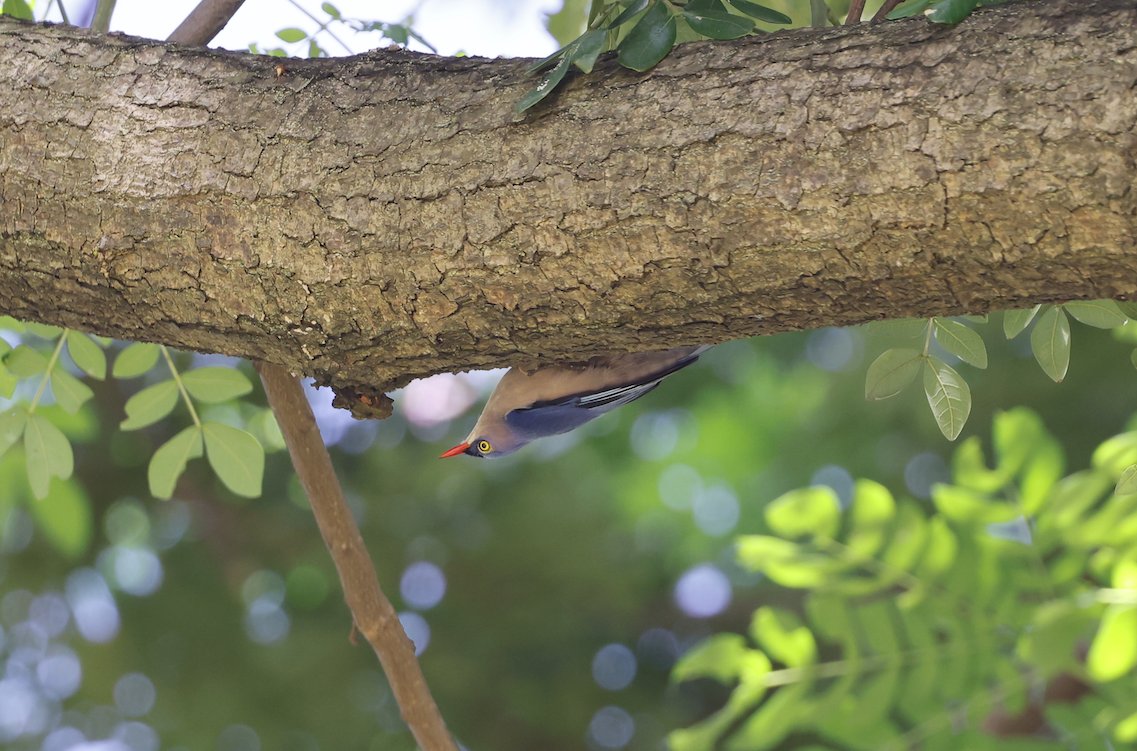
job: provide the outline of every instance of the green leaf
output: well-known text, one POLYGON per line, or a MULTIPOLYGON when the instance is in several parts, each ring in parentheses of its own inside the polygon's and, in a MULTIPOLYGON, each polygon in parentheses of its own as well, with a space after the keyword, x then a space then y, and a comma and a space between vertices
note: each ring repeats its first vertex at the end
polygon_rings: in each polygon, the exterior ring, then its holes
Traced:
POLYGON ((740 566, 749 571, 762 573, 783 586, 801 588, 815 588, 828 581, 834 567, 831 557, 804 554, 797 544, 780 538, 764 535, 743 535, 735 539, 736 555, 740 566))
POLYGON ((747 18, 729 13, 722 4, 721 0, 692 0, 682 10, 683 17, 691 28, 698 33, 711 39, 722 40, 735 39, 754 31, 754 22, 747 18))
POLYGON ((931 5, 934 0, 909 0, 899 6, 886 17, 890 20, 902 18, 906 18, 923 12, 931 5))
POLYGON ((572 63, 585 73, 591 72, 598 56, 605 46, 607 34, 604 30, 595 29, 586 32, 577 41, 576 46, 571 55, 572 63))
POLYGON ((539 80, 535 87, 524 95, 515 106, 515 111, 520 113, 530 108, 548 96, 564 78, 571 65, 572 60, 571 55, 565 54, 558 61, 554 67, 539 80))
POLYGON ((977 7, 979 0, 942 0, 933 6, 927 16, 933 23, 952 24, 957 24, 969 15, 977 7))
POLYGON ((789 611, 771 607, 760 607, 755 612, 751 623, 750 632, 752 637, 765 651, 769 655, 789 667, 801 667, 815 663, 817 658, 817 646, 813 634, 796 615, 789 611))
POLYGON ((293 43, 298 42, 307 38, 308 34, 300 28, 290 27, 276 31, 276 36, 283 41, 287 43, 293 43))
MULTIPOLYGON (((1125 495, 1137 493, 1137 464, 1128 467, 1124 470, 1118 480, 1114 491, 1116 495, 1125 495)), ((0 424, 0 454, 3 454, 3 428, 0 424)))
POLYGON ((889 526, 896 514, 896 505, 891 492, 881 484, 870 480, 858 479, 855 484, 853 498, 849 508, 850 529, 846 541, 847 548, 865 558, 875 555, 882 545, 889 526))
POLYGON ((1098 328, 1110 329, 1125 325, 1129 319, 1121 310, 1116 303, 1110 300, 1098 300, 1094 301, 1072 301, 1060 306, 1077 320, 1084 324, 1098 328))
POLYGON ((956 371, 937 358, 930 357, 925 361, 924 378, 924 389, 934 417, 943 435, 950 440, 957 438, 964 426, 970 413, 972 402, 969 387, 956 371))
POLYGON ((751 17, 758 20, 776 24, 792 24, 792 18, 778 11, 747 0, 727 0, 733 7, 751 17))
POLYGON ((1119 477, 1128 468, 1132 465, 1137 464, 1137 431, 1130 431, 1112 437, 1101 443, 1094 451, 1092 457, 1092 466, 1103 469, 1114 477, 1119 477))
POLYGON ((630 0, 623 11, 605 27, 609 29, 615 29, 620 26, 629 21, 648 7, 650 0, 630 0))
POLYGON ((151 343, 136 342, 129 345, 118 354, 115 360, 112 373, 115 378, 132 378, 142 375, 152 368, 157 361, 160 353, 159 346, 151 343))
POLYGON ((52 484, 46 497, 29 504, 31 514, 45 538, 55 549, 68 558, 76 559, 86 551, 91 540, 93 528, 91 502, 81 487, 74 480, 52 484))
POLYGON ((182 430, 157 449, 149 462, 148 471, 148 481, 151 494, 156 498, 167 500, 172 497, 177 481, 185 469, 187 463, 190 459, 200 457, 203 453, 202 430, 194 424, 182 430))
POLYGON ((0 398, 6 399, 10 399, 14 393, 20 379, 15 374, 11 373, 5 365, 0 362, 0 398))
POLYGON ((1137 301, 1115 301, 1115 303, 1118 307, 1128 318, 1137 320, 1137 301))
POLYGON ((26 378, 41 374, 47 370, 48 358, 37 350, 27 345, 20 344, 5 357, 5 365, 12 374, 19 378, 26 378))
POLYGON ((1067 373, 1070 357, 1070 331, 1068 319, 1060 307, 1052 306, 1041 316, 1031 334, 1031 346, 1034 356, 1045 373, 1056 382, 1061 382, 1067 373))
POLYGON ((25 324, 28 332, 36 336, 44 339, 53 340, 58 338, 63 333, 63 329, 59 327, 47 324, 33 322, 29 322, 25 324))
POLYGON ((252 389, 252 384, 244 374, 235 368, 219 367, 202 367, 183 373, 181 379, 186 389, 194 398, 206 403, 220 403, 249 393, 252 389))
POLYGON ((796 489, 781 496, 768 504, 765 511, 765 519, 772 530, 783 537, 794 538, 806 535, 814 535, 829 538, 835 537, 840 521, 840 503, 835 492, 829 486, 815 486, 813 487, 796 489))
POLYGON ((27 417, 27 413, 22 406, 17 405, 9 408, 5 411, 0 413, 0 458, 19 440, 23 433, 27 417))
POLYGON ((79 368, 92 377, 98 380, 105 379, 107 366, 105 353, 91 338, 80 332, 69 330, 66 335, 68 351, 73 361, 79 368))
POLYGON ((264 451, 261 445, 251 434, 224 424, 213 422, 206 422, 203 427, 204 440, 207 459, 218 476, 230 491, 244 497, 257 497, 261 493, 264 465, 264 451))
POLYGON ((650 7, 619 45, 618 62, 625 67, 641 72, 651 69, 670 52, 676 41, 676 19, 664 0, 653 0, 650 7))
POLYGON ((28 416, 24 432, 24 446, 27 476, 34 496, 40 500, 47 496, 52 475, 61 479, 67 479, 73 473, 73 453, 69 441, 55 425, 42 415, 34 414, 28 416))
POLYGON ((865 390, 866 400, 882 400, 895 396, 915 379, 924 357, 919 351, 912 349, 889 349, 882 353, 867 369, 865 390))
POLYGON ((120 429, 128 431, 146 427, 162 419, 172 411, 178 402, 179 392, 177 385, 173 380, 169 379, 144 388, 129 398, 124 407, 127 417, 120 425, 120 429))
POLYGON ((340 12, 336 6, 329 2, 323 2, 321 5, 321 9, 332 18, 338 20, 342 17, 340 12))
POLYGON ((977 332, 963 324, 949 319, 935 318, 934 323, 936 340, 943 348, 963 361, 982 369, 986 368, 988 363, 988 356, 983 339, 977 332))
POLYGON ((1130 605, 1112 605, 1107 607, 1098 631, 1091 644, 1086 660, 1086 668, 1091 678, 1097 681, 1104 682, 1112 681, 1129 673, 1137 664, 1137 607, 1130 605))
POLYGON ((94 396, 93 391, 85 384, 61 368, 54 368, 51 377, 52 391, 56 401, 62 409, 72 414, 77 413, 84 403, 94 396))
POLYGON ((1023 310, 1010 310, 1003 313, 1003 325, 1004 333, 1007 339, 1012 339, 1022 332, 1028 326, 1040 309, 1042 305, 1036 305, 1032 308, 1023 310))
POLYGON ((746 645, 745 638, 738 634, 723 633, 712 636, 702 641, 681 657, 672 670, 671 679, 678 682, 702 678, 710 678, 727 685, 737 678, 740 666, 746 654, 754 651, 746 645))
POLYGON ((0 6, 0 13, 25 21, 34 21, 34 16, 31 8, 25 0, 4 0, 1 8, 0 6))

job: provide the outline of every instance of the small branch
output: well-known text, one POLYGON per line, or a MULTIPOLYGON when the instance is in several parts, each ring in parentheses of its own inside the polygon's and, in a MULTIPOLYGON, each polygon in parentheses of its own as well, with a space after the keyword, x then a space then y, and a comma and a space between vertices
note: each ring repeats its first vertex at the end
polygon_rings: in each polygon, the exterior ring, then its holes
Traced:
POLYGON ((116 0, 98 0, 94 16, 91 25, 91 29, 104 34, 108 32, 112 15, 116 4, 116 0))
POLYGON ((205 46, 221 31, 244 2, 244 0, 202 0, 166 40, 173 43, 195 46, 205 46))
POLYGON ((382 592, 372 562, 350 510, 347 505, 310 407, 299 381, 281 367, 266 363, 256 363, 271 407, 280 427, 300 481, 307 495, 322 536, 335 564, 355 626, 371 645, 380 660, 404 719, 419 746, 426 751, 457 751, 415 657, 413 645, 406 635, 390 602, 382 592))
POLYGON ((852 0, 850 7, 845 20, 845 25, 852 25, 860 23, 865 3, 865 0, 852 0))
POLYGON ((903 0, 887 0, 884 3, 871 20, 873 23, 877 23, 886 20, 888 14, 892 12, 903 0))

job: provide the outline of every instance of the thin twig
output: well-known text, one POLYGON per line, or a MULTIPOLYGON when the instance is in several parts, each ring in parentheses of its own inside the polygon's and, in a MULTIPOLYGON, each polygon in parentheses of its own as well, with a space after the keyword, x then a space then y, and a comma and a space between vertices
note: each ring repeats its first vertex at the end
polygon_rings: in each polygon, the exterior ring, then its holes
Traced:
POLYGON ((845 25, 853 25, 860 22, 865 4, 865 0, 852 0, 850 7, 845 20, 845 25))
POLYGON ((886 0, 884 3, 871 20, 874 23, 880 22, 886 20, 888 14, 892 12, 903 0, 886 0))
POLYGON ((98 0, 90 29, 104 34, 108 32, 112 15, 116 4, 116 0, 98 0))
MULTIPOLYGON (((344 496, 310 406, 299 381, 282 367, 264 362, 255 364, 264 385, 269 404, 280 427, 299 479, 307 495, 320 532, 335 564, 355 627, 363 634, 378 656, 404 720, 422 751, 457 751, 415 657, 413 646, 402 627, 394 608, 381 590, 373 564, 344 496)), ((171 36, 169 41, 203 47, 226 24, 243 0, 203 0, 171 36)))
POLYGON ((311 409, 299 381, 280 366, 259 361, 256 366, 264 385, 269 404, 278 422, 300 481, 307 494, 315 519, 336 567, 355 626, 371 645, 380 661, 405 721, 423 751, 456 751, 456 746, 431 695, 410 641, 403 630, 394 608, 381 590, 373 564, 343 494, 311 409))
POLYGON ((202 0, 166 40, 173 43, 196 46, 205 46, 221 31, 241 6, 245 0, 202 0))

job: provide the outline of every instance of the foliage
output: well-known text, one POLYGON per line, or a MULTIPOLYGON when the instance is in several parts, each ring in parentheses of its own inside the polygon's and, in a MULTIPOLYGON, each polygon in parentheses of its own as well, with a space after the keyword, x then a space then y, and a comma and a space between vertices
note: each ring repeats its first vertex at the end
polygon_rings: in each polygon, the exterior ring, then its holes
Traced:
MULTIPOLYGON (((414 20, 413 14, 396 23, 354 18, 344 16, 336 5, 330 2, 323 2, 320 10, 327 16, 322 19, 314 15, 296 0, 287 0, 291 5, 318 25, 314 32, 295 27, 286 27, 278 30, 275 35, 284 43, 292 46, 292 54, 302 54, 308 58, 328 57, 329 54, 319 39, 325 36, 335 41, 346 54, 353 54, 353 49, 336 34, 334 27, 345 27, 357 33, 377 32, 384 38, 397 45, 406 46, 412 39, 436 54, 435 48, 413 29, 414 20)), ((255 43, 248 45, 251 53, 283 57, 291 54, 283 46, 262 50, 255 43)))
MULTIPOLYGON (((920 329, 910 326, 908 336, 923 336, 923 348, 895 347, 887 349, 869 366, 866 376, 865 395, 870 400, 888 399, 897 395, 923 370, 925 393, 938 427, 947 439, 956 440, 963 428, 971 411, 972 401, 970 390, 964 378, 931 349, 934 340, 948 355, 980 369, 987 368, 988 356, 983 337, 959 320, 932 317, 920 329)), ((1085 325, 1105 329, 1118 329, 1129 324, 1128 312, 1135 312, 1132 306, 1107 300, 1074 301, 1059 305, 1037 305, 1030 309, 1003 313, 1003 331, 1007 339, 1014 339, 1034 323, 1030 336, 1031 351, 1043 371, 1056 383, 1064 380, 1070 363, 1071 333, 1067 313, 1085 325)), ((986 316, 972 316, 965 319, 977 323, 987 323, 986 316)))
MULTIPOLYGON (((41 324, 24 324, 5 317, 0 324, 18 344, 0 338, 0 397, 9 402, 0 412, 0 455, 19 449, 36 520, 64 554, 74 556, 83 552, 90 534, 90 514, 72 477, 75 467, 74 454, 66 423, 48 418, 53 411, 78 416, 96 394, 79 376, 103 382, 108 372, 106 350, 112 340, 41 324), (48 395, 54 400, 54 407, 45 407, 48 395), (66 368, 65 351, 73 367, 66 368)), ((110 374, 119 381, 147 377, 150 382, 125 401, 120 430, 133 431, 149 428, 170 415, 181 402, 194 423, 176 434, 153 452, 148 471, 150 493, 156 498, 169 499, 188 460, 204 455, 218 478, 234 494, 250 498, 260 496, 265 454, 261 441, 243 429, 225 424, 235 415, 219 411, 215 419, 202 419, 194 402, 223 407, 253 391, 249 378, 235 368, 207 366, 180 372, 167 348, 157 344, 135 343, 120 348, 110 374), (156 370, 160 356, 169 377, 163 379, 156 370)))
POLYGON ((1063 452, 1033 412, 1018 408, 999 414, 994 421, 994 466, 987 466, 978 437, 966 440, 954 453, 952 482, 934 487, 931 508, 895 495, 877 482, 859 480, 847 509, 829 487, 793 490, 767 505, 764 521, 772 534, 743 535, 735 543, 741 567, 804 594, 793 609, 763 604, 754 613, 748 636, 720 633, 687 653, 674 669, 674 680, 710 679, 735 686, 724 708, 669 738, 673 750, 778 748, 789 736, 819 737, 835 747, 854 749, 976 749, 1008 747, 984 725, 997 710, 1017 715, 1060 675, 1073 675, 1086 686, 1080 702, 1058 710, 1042 705, 1057 740, 1031 742, 1030 749, 1078 748, 1094 737, 1123 745, 1134 741, 1137 685, 1137 495, 1110 492, 1115 483, 1137 459, 1137 431, 1115 436, 1096 448, 1091 467, 1062 477, 1063 452))
MULTIPOLYGON (((524 112, 550 95, 564 81, 569 70, 574 66, 586 74, 591 72, 600 53, 616 50, 618 64, 638 72, 650 70, 669 54, 677 42, 701 40, 730 40, 769 30, 771 26, 794 25, 793 18, 780 10, 749 0, 593 0, 589 2, 584 30, 567 41, 568 31, 578 29, 587 3, 571 0, 550 21, 550 29, 564 45, 559 50, 527 68, 529 74, 542 74, 536 85, 514 105, 517 112, 524 112)), ((913 0, 895 9, 890 19, 925 13, 932 23, 958 24, 979 6, 997 4, 1006 0, 913 0)), ((798 2, 804 19, 812 18, 813 13, 808 3, 798 2)))

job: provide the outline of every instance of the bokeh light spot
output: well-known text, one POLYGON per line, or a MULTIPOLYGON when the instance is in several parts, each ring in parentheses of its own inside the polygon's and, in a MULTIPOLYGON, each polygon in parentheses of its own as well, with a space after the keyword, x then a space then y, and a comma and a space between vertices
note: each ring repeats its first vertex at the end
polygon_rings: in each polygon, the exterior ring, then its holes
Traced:
POLYGON ((733 530, 739 521, 740 507, 736 496, 732 490, 724 485, 719 484, 711 487, 696 496, 693 508, 693 514, 696 525, 708 535, 717 536, 725 535, 733 530))
POLYGON ((837 496, 842 508, 847 508, 851 502, 854 490, 854 478, 843 466, 829 464, 821 467, 814 473, 810 481, 810 485, 821 486, 826 486, 832 489, 837 496))
POLYGON ((427 610, 437 605, 443 598, 446 588, 446 578, 441 569, 433 563, 426 561, 419 561, 407 567, 400 580, 400 592, 404 600, 410 607, 420 610, 427 610))
POLYGON ((839 372, 849 368, 856 354, 860 337, 850 330, 843 328, 824 328, 810 333, 806 341, 805 351, 807 359, 818 368, 830 372, 839 372))
POLYGON ((36 666, 36 673, 38 681, 45 694, 54 699, 59 700, 65 699, 73 695, 78 689, 81 682, 82 670, 78 657, 69 648, 62 646, 55 646, 36 666))
POLYGON ((929 452, 925 452, 916 455, 907 462, 904 469, 904 478, 906 486, 911 494, 917 498, 925 500, 930 498, 932 486, 937 483, 946 482, 950 479, 950 471, 943 458, 937 454, 929 452))
POLYGON ((589 724, 588 734, 591 740, 597 745, 606 749, 620 749, 627 745, 632 739, 635 732, 635 721, 628 712, 621 708, 613 706, 606 706, 597 711, 593 716, 589 724))
POLYGON ((595 655, 592 662, 592 674, 595 681, 602 688, 613 691, 621 690, 627 687, 635 678, 637 667, 637 660, 631 649, 619 643, 614 643, 603 646, 595 655))
POLYGON ((718 568, 710 564, 700 564, 689 569, 681 575, 674 589, 674 597, 679 607, 689 616, 699 618, 711 617, 721 612, 729 605, 732 595, 732 587, 726 575, 718 568))
POLYGON ((128 673, 120 678, 114 686, 113 695, 116 707, 126 717, 140 717, 147 714, 153 707, 156 696, 156 690, 153 683, 146 675, 139 673, 128 673))
POLYGON ((667 507, 677 510, 685 510, 691 507, 696 497, 703 489, 702 477, 697 470, 687 464, 671 464, 661 472, 658 484, 658 488, 661 499, 667 507))

